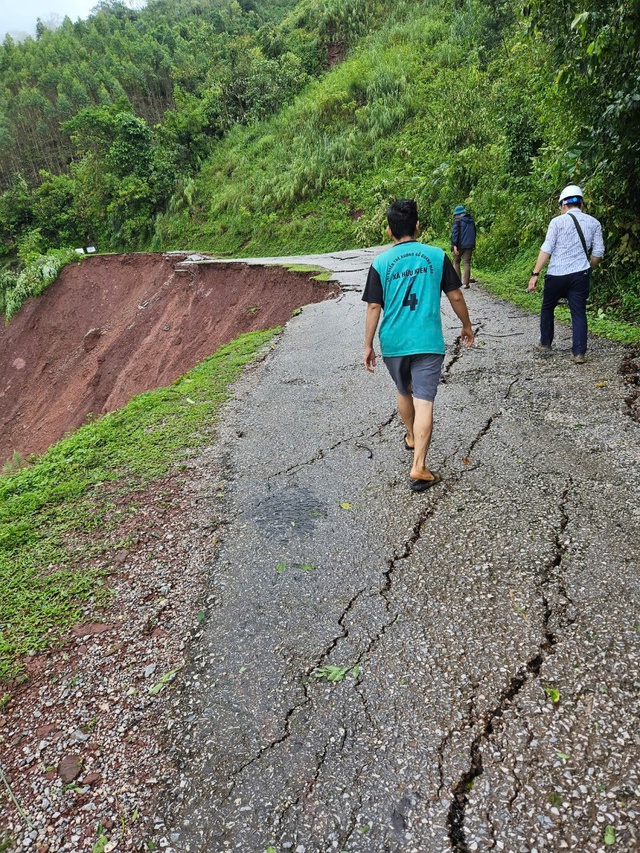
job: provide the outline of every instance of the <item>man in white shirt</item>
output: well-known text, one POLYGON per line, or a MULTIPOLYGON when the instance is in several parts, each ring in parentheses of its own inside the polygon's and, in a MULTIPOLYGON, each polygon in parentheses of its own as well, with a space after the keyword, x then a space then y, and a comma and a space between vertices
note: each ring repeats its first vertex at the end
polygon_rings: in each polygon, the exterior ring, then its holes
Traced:
POLYGON ((587 346, 587 328, 586 305, 590 285, 591 271, 599 262, 605 253, 600 221, 582 211, 583 195, 579 186, 569 185, 560 193, 559 204, 561 215, 551 220, 528 284, 528 292, 536 290, 538 276, 546 263, 551 259, 544 283, 543 298, 540 320, 540 342, 534 346, 539 352, 550 353, 554 334, 554 312, 559 300, 565 297, 568 301, 572 323, 572 360, 578 364, 584 363, 587 346))

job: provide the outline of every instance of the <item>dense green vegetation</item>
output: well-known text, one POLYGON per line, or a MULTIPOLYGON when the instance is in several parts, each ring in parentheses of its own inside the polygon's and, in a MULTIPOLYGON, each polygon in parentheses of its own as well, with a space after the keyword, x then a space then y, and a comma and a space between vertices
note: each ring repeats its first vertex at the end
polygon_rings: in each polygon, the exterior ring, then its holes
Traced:
POLYGON ((229 384, 237 377, 243 365, 255 357, 277 330, 246 334, 222 349, 170 386, 137 396, 124 408, 88 424, 50 449, 46 454, 0 478, 0 680, 18 673, 20 656, 29 651, 40 650, 59 637, 65 628, 82 617, 79 602, 92 595, 95 605, 108 602, 109 592, 104 572, 88 568, 96 557, 104 563, 104 553, 127 544, 119 540, 118 526, 123 517, 136 512, 136 503, 146 484, 165 475, 171 468, 175 476, 187 454, 211 440, 219 408, 227 397, 229 384), (118 504, 118 497, 127 497, 124 507, 118 504))
POLYGON ((524 8, 519 0, 373 0, 153 0, 137 13, 115 2, 103 3, 87 22, 66 22, 54 33, 39 27, 38 38, 16 45, 7 38, 0 51, 0 248, 11 262, 51 249, 93 243, 101 250, 192 248, 236 255, 321 251, 381 242, 384 209, 393 196, 416 196, 428 238, 446 238, 454 204, 467 204, 481 229, 477 260, 490 275, 532 264, 561 187, 573 181, 584 187, 587 209, 603 221, 608 256, 593 280, 592 309, 636 324, 640 323, 640 228, 637 160, 640 147, 640 8, 634 0, 595 0, 587 5, 532 0, 524 8))
POLYGON ((0 270, 0 313, 4 314, 7 321, 21 308, 28 297, 41 295, 48 286, 56 280, 61 269, 70 262, 79 259, 74 250, 70 249, 50 249, 44 256, 37 253, 28 253, 23 257, 24 263, 19 273, 13 275, 8 269, 0 270))

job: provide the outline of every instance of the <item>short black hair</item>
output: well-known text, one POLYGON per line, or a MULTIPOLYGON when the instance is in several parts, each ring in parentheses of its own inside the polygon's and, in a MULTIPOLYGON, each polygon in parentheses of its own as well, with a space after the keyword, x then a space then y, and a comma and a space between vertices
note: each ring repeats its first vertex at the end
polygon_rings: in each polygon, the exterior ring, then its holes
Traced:
POLYGON ((388 224, 393 235, 397 240, 407 236, 413 237, 415 233, 418 220, 418 212, 416 200, 402 199, 396 199, 390 206, 387 211, 387 218, 388 224))
POLYGON ((576 208, 582 209, 583 203, 583 199, 579 197, 571 197, 567 199, 563 199, 561 202, 557 203, 560 210, 564 204, 566 206, 569 208, 576 208))

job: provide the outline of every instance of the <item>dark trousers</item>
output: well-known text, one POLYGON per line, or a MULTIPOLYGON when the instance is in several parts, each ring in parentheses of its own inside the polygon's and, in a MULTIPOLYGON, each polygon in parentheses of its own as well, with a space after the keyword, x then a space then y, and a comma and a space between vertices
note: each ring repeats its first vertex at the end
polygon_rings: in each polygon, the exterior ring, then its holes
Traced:
POLYGON ((554 310, 560 299, 567 298, 571 315, 572 329, 572 355, 580 355, 585 354, 587 347, 587 328, 586 305, 589 290, 591 269, 582 271, 560 276, 546 274, 544 282, 543 297, 540 320, 540 343, 545 346, 551 346, 554 335, 554 310))

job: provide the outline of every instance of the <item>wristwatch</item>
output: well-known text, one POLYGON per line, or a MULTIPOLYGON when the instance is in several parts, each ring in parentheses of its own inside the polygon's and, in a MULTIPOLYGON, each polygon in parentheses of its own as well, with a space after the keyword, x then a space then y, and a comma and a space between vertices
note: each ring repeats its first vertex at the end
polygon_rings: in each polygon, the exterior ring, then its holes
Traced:
POLYGON ((533 277, 537 277, 541 274, 538 272, 532 271, 531 276, 533 277))

